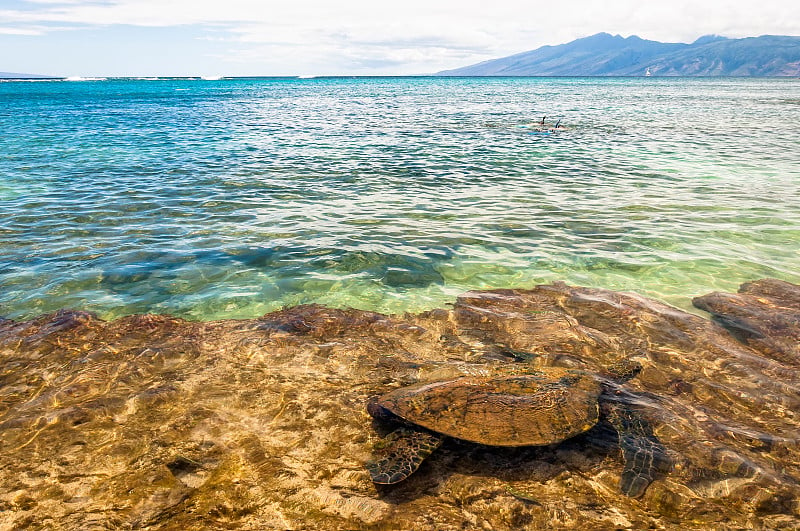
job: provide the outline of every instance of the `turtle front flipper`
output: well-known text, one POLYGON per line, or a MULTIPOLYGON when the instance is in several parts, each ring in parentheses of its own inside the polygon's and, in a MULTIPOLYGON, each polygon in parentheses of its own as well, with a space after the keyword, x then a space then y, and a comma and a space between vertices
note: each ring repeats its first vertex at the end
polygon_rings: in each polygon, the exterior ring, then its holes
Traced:
POLYGON ((407 428, 400 428, 391 433, 376 446, 375 459, 367 463, 366 467, 370 474, 373 482, 377 484, 393 484, 404 480, 417 470, 422 462, 442 444, 442 437, 429 432, 407 428))
POLYGON ((620 489, 625 495, 636 498, 642 496, 657 474, 668 471, 671 466, 671 461, 666 452, 665 448, 654 434, 649 423, 629 408, 618 403, 608 409, 607 418, 617 431, 624 464, 624 468, 620 480, 620 489))

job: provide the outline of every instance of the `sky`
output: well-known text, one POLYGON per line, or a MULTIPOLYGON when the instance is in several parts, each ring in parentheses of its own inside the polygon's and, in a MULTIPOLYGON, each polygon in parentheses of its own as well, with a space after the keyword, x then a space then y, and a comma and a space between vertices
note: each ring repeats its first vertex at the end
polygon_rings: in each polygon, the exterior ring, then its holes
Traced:
POLYGON ((375 0, 0 0, 0 71, 69 76, 405 75, 431 73, 560 43, 604 31, 626 37, 632 35, 665 42, 691 42, 703 35, 716 34, 734 38, 771 34, 800 36, 800 2, 788 0, 613 0, 405 0, 398 2, 375 0))

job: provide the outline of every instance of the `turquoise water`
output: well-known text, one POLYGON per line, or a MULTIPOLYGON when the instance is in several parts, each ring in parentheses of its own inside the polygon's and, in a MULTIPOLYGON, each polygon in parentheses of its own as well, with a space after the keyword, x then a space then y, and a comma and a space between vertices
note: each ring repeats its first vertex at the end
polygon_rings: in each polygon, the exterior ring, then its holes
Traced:
POLYGON ((521 287, 552 281, 635 291, 687 308, 689 297, 765 276, 800 282, 800 79, 472 79, 352 79, 116 80, 75 82, 0 82, 0 315, 17 319, 64 307, 92 310, 107 318, 142 312, 168 313, 192 319, 253 317, 283 306, 312 302, 390 312, 417 311, 451 302, 457 294, 472 288, 521 287), (534 134, 526 125, 546 115, 569 129, 552 134, 534 134))

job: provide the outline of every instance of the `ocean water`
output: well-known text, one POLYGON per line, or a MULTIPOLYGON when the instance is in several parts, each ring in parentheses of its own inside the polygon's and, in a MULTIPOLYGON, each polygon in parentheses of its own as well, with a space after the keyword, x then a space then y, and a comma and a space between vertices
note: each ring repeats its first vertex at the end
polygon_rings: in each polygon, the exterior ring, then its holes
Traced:
POLYGON ((332 79, 110 80, 0 83, 0 316, 22 318, 65 307, 95 311, 106 319, 133 313, 166 313, 197 320, 252 317, 286 306, 311 302, 396 313, 442 306, 470 288, 529 287, 553 281, 639 292, 687 309, 691 297, 715 290, 735 290, 740 283, 767 276, 800 282, 800 79, 537 78, 525 79, 339 78, 332 79), (541 135, 528 125, 545 116, 566 126, 564 131, 541 135))

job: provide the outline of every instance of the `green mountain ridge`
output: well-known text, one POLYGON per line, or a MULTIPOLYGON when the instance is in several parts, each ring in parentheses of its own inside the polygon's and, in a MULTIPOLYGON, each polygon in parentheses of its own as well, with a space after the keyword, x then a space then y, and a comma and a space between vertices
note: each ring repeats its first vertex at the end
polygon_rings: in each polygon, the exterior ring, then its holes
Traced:
POLYGON ((800 76, 800 37, 771 35, 734 39, 712 35, 704 36, 691 43, 665 43, 643 39, 637 36, 623 37, 606 33, 598 34, 555 46, 544 46, 534 50, 455 69, 438 72, 438 76, 642 76, 647 75, 662 76, 800 76))

